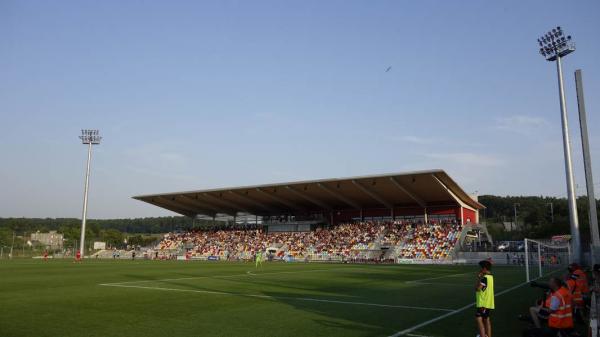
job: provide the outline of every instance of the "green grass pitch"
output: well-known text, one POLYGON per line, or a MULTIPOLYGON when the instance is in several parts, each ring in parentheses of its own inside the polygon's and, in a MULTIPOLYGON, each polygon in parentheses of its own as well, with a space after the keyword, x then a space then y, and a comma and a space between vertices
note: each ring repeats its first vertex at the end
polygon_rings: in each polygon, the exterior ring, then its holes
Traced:
MULTIPOLYGON (((304 264, 266 263, 257 269, 250 263, 158 261, 86 261, 80 264, 59 260, 45 262, 37 260, 1 260, 0 265, 0 337, 39 336, 126 336, 130 337, 179 336, 389 336, 444 315, 446 317, 409 332, 406 336, 424 336, 471 337, 476 335, 474 324, 474 309, 470 307, 457 313, 453 312, 473 302, 477 266, 413 265, 398 265, 304 264)), ((519 336, 524 324, 516 319, 517 314, 525 311, 541 293, 524 285, 496 297, 496 309, 492 318, 495 336, 519 336)), ((497 294, 524 282, 523 267, 497 267, 494 271, 497 294)))

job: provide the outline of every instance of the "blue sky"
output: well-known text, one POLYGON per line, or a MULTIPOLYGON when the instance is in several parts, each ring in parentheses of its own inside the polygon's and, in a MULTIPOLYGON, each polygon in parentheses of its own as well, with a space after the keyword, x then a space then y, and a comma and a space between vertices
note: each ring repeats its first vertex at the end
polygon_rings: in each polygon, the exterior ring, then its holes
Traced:
POLYGON ((16 1, 0 0, 0 216, 80 217, 86 150, 77 138, 82 128, 99 128, 105 139, 94 151, 89 216, 95 218, 151 216, 173 214, 129 198, 137 194, 437 168, 444 169, 469 192, 504 195, 566 195, 555 67, 538 55, 536 38, 555 25, 561 25, 577 42, 577 51, 565 59, 565 75, 578 193, 585 192, 573 71, 583 69, 596 182, 600 182, 600 89, 600 1, 496 1, 16 1))

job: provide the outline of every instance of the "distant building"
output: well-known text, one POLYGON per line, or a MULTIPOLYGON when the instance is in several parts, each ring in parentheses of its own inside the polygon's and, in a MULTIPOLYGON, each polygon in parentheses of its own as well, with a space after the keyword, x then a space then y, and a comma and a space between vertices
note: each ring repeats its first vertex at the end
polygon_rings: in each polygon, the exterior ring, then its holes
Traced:
POLYGON ((30 240, 34 243, 37 243, 43 246, 45 246, 51 249, 55 249, 62 248, 64 236, 56 231, 51 231, 47 233, 43 233, 39 232, 33 233, 32 232, 30 240))

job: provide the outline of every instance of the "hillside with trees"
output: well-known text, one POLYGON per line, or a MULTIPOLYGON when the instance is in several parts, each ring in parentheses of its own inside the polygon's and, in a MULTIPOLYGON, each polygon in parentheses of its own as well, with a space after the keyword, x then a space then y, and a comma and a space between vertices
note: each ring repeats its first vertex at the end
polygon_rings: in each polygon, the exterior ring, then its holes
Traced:
MULTIPOLYGON (((86 226, 86 241, 104 241, 110 246, 118 246, 123 245, 125 240, 132 245, 144 245, 158 239, 159 234, 181 230, 188 230, 194 227, 204 227, 212 225, 212 221, 200 220, 193 221, 189 218, 180 216, 167 217, 138 218, 130 219, 88 219, 86 226)), ((81 220, 74 218, 0 218, 0 246, 12 246, 13 232, 16 236, 14 246, 20 248, 26 243, 23 237, 34 232, 47 232, 53 230, 63 234, 66 240, 65 246, 71 247, 80 236, 81 220)))
MULTIPOLYGON (((480 222, 487 224, 490 232, 495 240, 516 240, 526 238, 548 238, 553 235, 570 234, 568 202, 566 198, 562 198, 535 196, 500 196, 484 195, 479 197, 479 201, 487 208, 480 212, 480 222), (514 212, 516 206, 517 218, 516 224, 511 232, 509 223, 514 223, 514 212)), ((578 216, 582 241, 585 245, 589 240, 590 235, 589 224, 588 197, 579 197, 577 200, 578 216)), ((596 200, 597 208, 600 202, 596 200)))
MULTIPOLYGON (((567 200, 562 198, 535 196, 504 196, 482 195, 478 200, 487 207, 480 212, 480 222, 487 224, 490 232, 495 240, 518 240, 525 237, 536 238, 547 238, 553 235, 570 233, 567 200), (517 212, 517 221, 514 225, 514 215, 515 205, 517 212)), ((126 238, 129 244, 143 244, 157 239, 159 234, 181 230, 188 230, 195 227, 206 227, 212 225, 212 221, 200 220, 193 221, 187 217, 179 216, 166 217, 139 218, 129 219, 88 219, 85 238, 106 242, 112 246, 122 245, 126 238)), ((68 244, 79 239, 80 233, 80 220, 75 218, 0 218, 0 245, 7 246, 12 243, 13 232, 17 235, 14 246, 19 247, 25 243, 22 238, 28 234, 36 231, 45 232, 53 230, 63 233, 68 244)), ((589 241, 589 223, 587 201, 585 197, 580 197, 577 201, 582 240, 585 245, 589 241)))

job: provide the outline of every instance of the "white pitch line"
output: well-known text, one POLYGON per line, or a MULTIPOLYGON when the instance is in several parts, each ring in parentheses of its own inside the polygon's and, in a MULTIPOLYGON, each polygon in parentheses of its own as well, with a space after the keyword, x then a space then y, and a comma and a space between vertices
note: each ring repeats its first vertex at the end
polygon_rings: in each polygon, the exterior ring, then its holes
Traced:
MULTIPOLYGON (((448 317, 461 312, 465 310, 473 307, 474 303, 470 303, 462 307, 437 317, 414 326, 396 333, 389 337, 396 337, 405 335, 420 328, 448 317)), ((495 295, 496 297, 513 290, 518 288, 529 283, 525 282, 517 285, 513 287, 507 289, 495 295)))
POLYGON ((183 289, 160 287, 139 286, 131 285, 107 284, 101 284, 101 286, 131 288, 155 290, 167 291, 186 292, 220 295, 244 297, 259 298, 279 300, 290 300, 329 303, 340 304, 369 306, 376 307, 395 308, 419 310, 439 311, 452 312, 452 309, 437 308, 413 306, 396 305, 361 302, 346 301, 298 297, 280 296, 276 296, 253 294, 248 294, 227 292, 203 290, 183 289))
POLYGON ((422 283, 423 281, 427 281, 440 279, 445 278, 454 277, 467 274, 472 272, 466 272, 464 273, 453 274, 447 275, 443 275, 443 276, 427 278, 415 280, 406 281, 405 283, 422 283))
POLYGON ((317 272, 337 270, 343 269, 344 270, 352 269, 352 266, 347 268, 341 268, 319 269, 296 271, 287 271, 264 273, 253 273, 252 271, 248 271, 243 274, 237 274, 209 276, 205 276, 185 277, 181 278, 159 279, 151 279, 145 280, 129 281, 109 283, 98 284, 103 286, 132 284, 152 282, 163 282, 168 281, 189 280, 194 279, 213 278, 217 279, 224 278, 247 276, 251 275, 254 276, 268 275, 281 274, 289 274, 300 273, 317 272))
POLYGON ((472 287, 472 285, 470 285, 462 283, 458 283, 440 282, 418 282, 414 281, 410 283, 412 284, 425 285, 432 285, 447 286, 466 287, 472 287))
MULTIPOLYGON (((418 329, 438 321, 463 311, 470 308, 474 308, 474 302, 467 305, 437 317, 421 323, 414 326, 398 332, 388 337, 397 337, 407 335, 412 332, 418 329)), ((504 290, 494 295, 497 297, 514 290, 525 285, 529 284, 531 282, 524 282, 504 290)), ((546 277, 556 272, 558 272, 554 271, 544 276, 546 277)), ((540 279, 537 278, 533 280, 540 279)))

